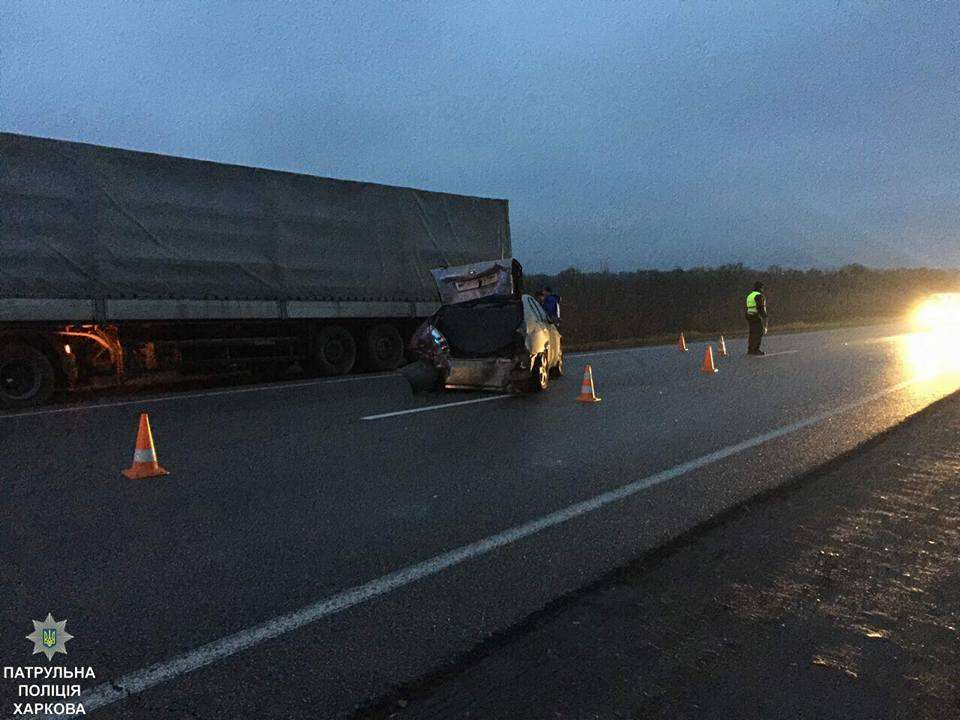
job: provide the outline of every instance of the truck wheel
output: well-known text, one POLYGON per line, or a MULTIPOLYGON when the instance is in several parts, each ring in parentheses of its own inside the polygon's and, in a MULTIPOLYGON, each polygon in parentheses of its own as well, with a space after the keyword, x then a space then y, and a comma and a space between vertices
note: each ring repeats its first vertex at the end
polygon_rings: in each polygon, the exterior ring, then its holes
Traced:
POLYGON ((400 366, 404 358, 404 343, 399 331, 393 324, 384 323, 369 327, 364 334, 362 349, 363 364, 366 369, 376 371, 394 370, 400 366))
POLYGON ((53 393, 55 385, 55 376, 53 367, 48 358, 41 351, 20 342, 0 347, 0 408, 23 408, 39 405, 48 401, 53 393))
POLYGON ((347 374, 353 369, 356 359, 357 350, 355 341, 351 333, 341 326, 331 325, 322 328, 317 335, 313 357, 313 361, 318 374, 326 376, 347 374))

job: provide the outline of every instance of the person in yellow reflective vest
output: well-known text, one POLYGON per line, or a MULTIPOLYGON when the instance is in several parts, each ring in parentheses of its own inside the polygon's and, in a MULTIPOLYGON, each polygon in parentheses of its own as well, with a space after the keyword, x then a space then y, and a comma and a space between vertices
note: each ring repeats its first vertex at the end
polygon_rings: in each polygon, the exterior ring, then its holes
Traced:
POLYGON ((748 355, 765 355, 760 348, 762 337, 766 334, 767 314, 766 302, 763 293, 764 285, 760 282, 756 282, 752 291, 746 297, 746 316, 749 326, 748 355))

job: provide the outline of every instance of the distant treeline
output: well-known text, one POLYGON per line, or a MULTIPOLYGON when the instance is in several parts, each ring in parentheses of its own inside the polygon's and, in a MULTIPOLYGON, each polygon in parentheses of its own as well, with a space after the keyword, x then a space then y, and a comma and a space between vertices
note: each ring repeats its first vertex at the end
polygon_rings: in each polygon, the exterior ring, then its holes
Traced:
POLYGON ((677 332, 677 328, 695 332, 727 332, 744 329, 744 299, 756 280, 764 282, 772 328, 793 323, 823 323, 899 316, 929 292, 960 292, 960 271, 921 269, 876 270, 853 264, 834 270, 795 270, 773 267, 760 271, 737 264, 711 268, 676 269, 671 271, 583 272, 571 268, 556 275, 526 275, 525 291, 531 293, 547 285, 562 297, 561 316, 563 334, 570 343, 579 343, 660 336, 677 332))

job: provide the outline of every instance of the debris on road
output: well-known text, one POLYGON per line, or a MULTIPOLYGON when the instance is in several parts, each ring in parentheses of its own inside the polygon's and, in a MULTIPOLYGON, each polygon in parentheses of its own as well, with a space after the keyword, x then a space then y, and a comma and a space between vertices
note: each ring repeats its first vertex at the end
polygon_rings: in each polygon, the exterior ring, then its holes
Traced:
POLYGON ((427 392, 434 391, 439 389, 442 381, 441 374, 438 368, 426 361, 421 359, 405 365, 399 369, 400 374, 406 379, 414 393, 427 392))

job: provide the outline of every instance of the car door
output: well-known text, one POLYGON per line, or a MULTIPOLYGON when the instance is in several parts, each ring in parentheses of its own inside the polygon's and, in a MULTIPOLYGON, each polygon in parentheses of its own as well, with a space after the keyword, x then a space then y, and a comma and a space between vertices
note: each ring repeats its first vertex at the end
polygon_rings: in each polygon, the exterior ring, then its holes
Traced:
POLYGON ((557 325, 553 321, 552 323, 541 305, 537 303, 540 315, 546 327, 549 337, 549 366, 552 368, 558 364, 562 352, 561 343, 561 336, 557 325))
POLYGON ((541 305, 532 297, 528 295, 524 296, 525 314, 527 321, 527 332, 530 339, 528 346, 532 354, 538 354, 546 350, 548 368, 556 364, 556 355, 559 342, 555 343, 553 337, 557 329, 549 321, 541 305))
POLYGON ((547 319, 547 323, 550 335, 550 350, 552 358, 551 363, 551 367, 555 366, 559 363, 562 352, 562 339, 557 324, 547 319))

